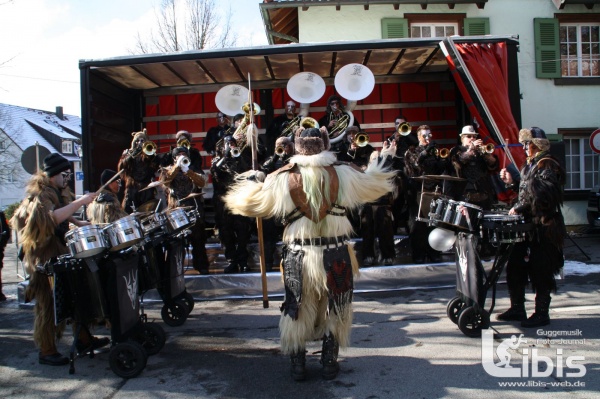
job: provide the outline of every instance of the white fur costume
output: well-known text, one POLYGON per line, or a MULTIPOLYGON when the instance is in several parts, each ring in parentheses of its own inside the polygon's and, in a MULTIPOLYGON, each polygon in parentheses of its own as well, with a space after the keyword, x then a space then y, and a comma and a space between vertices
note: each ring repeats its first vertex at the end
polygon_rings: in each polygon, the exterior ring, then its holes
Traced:
MULTIPOLYGON (((297 321, 282 313, 279 325, 281 337, 281 346, 283 354, 290 354, 304 350, 306 341, 318 339, 328 332, 332 332, 342 348, 348 346, 352 317, 352 308, 350 303, 340 315, 328 308, 328 293, 326 273, 323 264, 323 251, 325 247, 308 245, 302 246, 292 245, 293 240, 323 237, 349 236, 352 232, 352 227, 348 217, 327 215, 316 223, 307 217, 301 217, 285 227, 283 241, 293 249, 303 248, 304 252, 302 284, 302 299, 297 321)), ((275 172, 268 176, 264 184, 246 180, 237 182, 226 195, 225 202, 233 213, 253 217, 275 217, 282 218, 296 208, 290 194, 288 182, 288 172, 275 172)), ((383 164, 371 163, 364 173, 346 164, 333 165, 339 180, 339 186, 336 204, 349 210, 372 201, 393 190, 392 180, 394 173, 383 170, 383 164)), ((314 215, 318 214, 319 207, 323 201, 329 201, 330 178, 324 167, 336 163, 335 153, 324 151, 314 155, 297 155, 290 158, 290 163, 298 166, 302 177, 303 189, 314 215)), ((358 264, 353 249, 349 247, 354 275, 358 275, 358 264)))

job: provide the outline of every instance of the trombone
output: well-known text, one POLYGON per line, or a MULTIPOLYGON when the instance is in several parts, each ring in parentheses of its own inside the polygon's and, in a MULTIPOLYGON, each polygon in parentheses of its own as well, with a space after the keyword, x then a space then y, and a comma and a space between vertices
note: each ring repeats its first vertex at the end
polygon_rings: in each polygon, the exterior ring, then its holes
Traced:
POLYGON ((282 145, 275 147, 275 155, 281 157, 285 154, 285 150, 284 146, 280 146, 282 145))
POLYGON ((181 139, 177 144, 178 147, 184 147, 190 150, 191 146, 191 144, 189 140, 187 139, 181 139))
POLYGON ((366 133, 362 132, 360 132, 354 136, 353 141, 354 144, 359 147, 364 147, 369 144, 369 137, 366 133))
POLYGON ((157 150, 157 146, 154 142, 150 141, 146 141, 143 145, 142 147, 142 151, 148 156, 151 156, 156 154, 157 150))
POLYGON ((410 134, 412 129, 411 125, 407 122, 403 122, 405 123, 400 124, 397 129, 397 133, 403 136, 406 136, 410 134))

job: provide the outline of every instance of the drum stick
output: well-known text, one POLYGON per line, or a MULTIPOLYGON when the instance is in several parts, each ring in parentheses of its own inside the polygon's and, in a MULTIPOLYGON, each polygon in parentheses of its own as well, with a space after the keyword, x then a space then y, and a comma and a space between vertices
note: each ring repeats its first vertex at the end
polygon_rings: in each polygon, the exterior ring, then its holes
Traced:
POLYGON ((507 138, 504 139, 505 143, 504 161, 503 169, 504 168, 506 168, 507 162, 507 152, 510 151, 509 146, 509 139, 507 138))
POLYGON ((106 183, 99 188, 96 192, 96 194, 100 194, 101 191, 106 187, 120 176, 124 171, 124 169, 122 169, 106 183))

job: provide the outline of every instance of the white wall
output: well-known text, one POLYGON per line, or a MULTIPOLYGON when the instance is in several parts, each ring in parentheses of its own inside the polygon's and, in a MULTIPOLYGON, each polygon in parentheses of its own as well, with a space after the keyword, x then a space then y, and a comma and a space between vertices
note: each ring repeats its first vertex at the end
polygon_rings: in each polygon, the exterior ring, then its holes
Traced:
MULTIPOLYGON (((522 127, 540 126, 548 133, 557 133, 558 128, 571 128, 600 126, 599 106, 600 86, 555 86, 552 79, 538 79, 535 75, 535 56, 533 18, 552 18, 557 13, 600 13, 600 7, 589 10, 582 5, 570 5, 564 10, 558 11, 551 0, 489 0, 483 10, 474 5, 456 5, 452 11, 446 5, 429 5, 425 11, 418 5, 401 5, 398 10, 394 10, 392 5, 371 5, 368 11, 363 10, 363 6, 342 6, 339 12, 333 7, 314 6, 305 11, 299 10, 299 42, 321 42, 328 41, 381 39, 381 18, 402 18, 405 13, 466 13, 467 17, 486 17, 490 19, 490 35, 519 35, 520 51, 518 55, 520 87, 523 99, 521 103, 522 117, 522 127)), ((572 201, 568 206, 568 224, 586 224, 586 201, 572 201)))

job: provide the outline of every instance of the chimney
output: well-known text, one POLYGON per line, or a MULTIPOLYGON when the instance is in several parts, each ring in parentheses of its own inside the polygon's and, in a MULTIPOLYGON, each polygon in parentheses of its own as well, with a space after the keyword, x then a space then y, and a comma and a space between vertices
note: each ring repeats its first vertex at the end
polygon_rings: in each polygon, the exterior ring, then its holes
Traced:
POLYGON ((56 109, 56 115, 59 119, 63 120, 64 115, 63 114, 63 107, 61 106, 57 106, 56 109))

